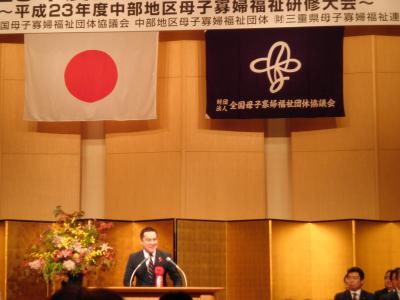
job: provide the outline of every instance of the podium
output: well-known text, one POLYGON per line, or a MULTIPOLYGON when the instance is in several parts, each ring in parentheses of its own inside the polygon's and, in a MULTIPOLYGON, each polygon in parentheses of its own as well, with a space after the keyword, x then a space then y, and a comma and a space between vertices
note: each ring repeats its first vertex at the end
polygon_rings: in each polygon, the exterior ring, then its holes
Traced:
POLYGON ((219 291, 221 291, 225 288, 219 287, 164 287, 160 288, 152 287, 104 287, 117 293, 127 300, 158 300, 161 295, 168 292, 177 292, 181 291, 190 294, 194 300, 215 300, 216 298, 215 294, 219 291))

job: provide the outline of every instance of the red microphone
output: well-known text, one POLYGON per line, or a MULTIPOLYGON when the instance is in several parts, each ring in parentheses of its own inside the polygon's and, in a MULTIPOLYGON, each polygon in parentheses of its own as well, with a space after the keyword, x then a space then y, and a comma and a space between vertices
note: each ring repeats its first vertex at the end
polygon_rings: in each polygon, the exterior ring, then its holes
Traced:
POLYGON ((156 284, 155 286, 158 287, 163 287, 163 280, 164 268, 161 266, 156 266, 155 268, 156 284))

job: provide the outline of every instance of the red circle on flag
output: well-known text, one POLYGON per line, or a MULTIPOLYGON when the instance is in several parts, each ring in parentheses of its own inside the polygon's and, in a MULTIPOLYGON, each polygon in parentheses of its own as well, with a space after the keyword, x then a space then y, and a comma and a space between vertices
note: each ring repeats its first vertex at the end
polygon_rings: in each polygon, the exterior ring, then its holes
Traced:
POLYGON ((96 50, 86 50, 75 55, 69 62, 64 73, 64 78, 67 89, 73 96, 82 101, 92 103, 102 99, 111 93, 115 86, 118 78, 118 72, 116 64, 110 55, 102 51, 96 50))

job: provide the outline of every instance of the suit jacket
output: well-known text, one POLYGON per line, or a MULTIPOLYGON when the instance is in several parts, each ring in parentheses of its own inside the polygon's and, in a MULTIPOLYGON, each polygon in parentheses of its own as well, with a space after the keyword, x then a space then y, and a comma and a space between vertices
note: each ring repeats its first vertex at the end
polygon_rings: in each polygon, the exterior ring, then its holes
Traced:
POLYGON ((383 297, 391 292, 387 289, 385 288, 374 292, 375 298, 377 300, 384 299, 383 297))
MULTIPOLYGON (((349 290, 346 290, 346 291, 336 294, 334 299, 337 300, 352 300, 351 294, 349 290)), ((372 294, 363 290, 362 289, 359 300, 375 300, 375 296, 372 294)))
POLYGON ((398 297, 397 291, 393 291, 381 297, 380 299, 385 300, 400 300, 399 295, 398 297))
MULTIPOLYGON (((160 266, 164 268, 163 281, 165 287, 166 285, 166 276, 167 272, 173 283, 174 286, 182 286, 182 280, 180 275, 175 266, 171 262, 167 262, 166 258, 170 256, 168 254, 157 249, 155 258, 154 267, 160 266)), ((123 283, 124 283, 124 286, 130 286, 130 279, 132 274, 135 269, 144 259, 143 249, 130 255, 126 266, 123 283)), ((136 286, 155 286, 155 280, 150 282, 147 275, 148 275, 146 263, 143 263, 135 273, 136 281, 136 286)))

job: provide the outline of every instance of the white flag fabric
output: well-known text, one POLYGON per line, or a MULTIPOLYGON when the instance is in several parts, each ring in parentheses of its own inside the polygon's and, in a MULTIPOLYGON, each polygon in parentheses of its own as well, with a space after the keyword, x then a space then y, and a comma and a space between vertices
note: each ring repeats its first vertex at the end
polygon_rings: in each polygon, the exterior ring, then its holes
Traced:
POLYGON ((158 32, 130 32, 126 33, 85 33, 25 34, 25 63, 26 67, 25 86, 25 119, 39 121, 84 121, 107 120, 143 120, 156 118, 156 95, 157 73, 158 32))

